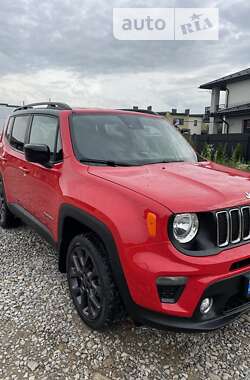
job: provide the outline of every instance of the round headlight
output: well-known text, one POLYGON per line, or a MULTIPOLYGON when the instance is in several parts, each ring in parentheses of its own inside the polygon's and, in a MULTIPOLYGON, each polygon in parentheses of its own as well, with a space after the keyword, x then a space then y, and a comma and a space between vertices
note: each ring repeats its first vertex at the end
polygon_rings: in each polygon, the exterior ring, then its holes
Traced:
POLYGON ((187 243, 191 241, 196 235, 198 231, 199 225, 199 221, 197 215, 194 213, 186 213, 184 214, 179 214, 175 216, 173 223, 173 232, 175 239, 181 243, 187 243))

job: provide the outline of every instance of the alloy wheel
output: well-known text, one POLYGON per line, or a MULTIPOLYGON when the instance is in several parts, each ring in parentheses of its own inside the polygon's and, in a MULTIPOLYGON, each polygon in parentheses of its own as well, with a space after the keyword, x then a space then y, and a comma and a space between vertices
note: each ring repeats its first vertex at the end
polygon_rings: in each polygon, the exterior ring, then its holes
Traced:
POLYGON ((90 254, 86 250, 79 246, 77 246, 72 249, 69 265, 69 284, 71 293, 75 304, 81 315, 88 320, 95 320, 100 315, 102 308, 102 290, 101 283, 97 268, 95 263, 90 254))

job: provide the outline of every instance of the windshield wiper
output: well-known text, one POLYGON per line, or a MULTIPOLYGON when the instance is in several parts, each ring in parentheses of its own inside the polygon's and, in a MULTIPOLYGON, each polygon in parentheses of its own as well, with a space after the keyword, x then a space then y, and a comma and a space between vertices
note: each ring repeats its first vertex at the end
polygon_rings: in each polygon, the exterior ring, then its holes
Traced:
POLYGON ((158 164, 161 163, 170 163, 181 162, 185 162, 185 160, 177 159, 160 159, 156 161, 153 161, 145 162, 144 165, 158 164))
POLYGON ((81 158, 80 161, 82 163, 89 163, 98 164, 115 167, 118 166, 128 167, 129 166, 134 166, 136 165, 126 162, 122 162, 111 160, 103 160, 95 159, 85 158, 81 158))
POLYGON ((170 163, 181 162, 185 162, 185 160, 181 159, 165 159, 158 162, 161 163, 170 163))

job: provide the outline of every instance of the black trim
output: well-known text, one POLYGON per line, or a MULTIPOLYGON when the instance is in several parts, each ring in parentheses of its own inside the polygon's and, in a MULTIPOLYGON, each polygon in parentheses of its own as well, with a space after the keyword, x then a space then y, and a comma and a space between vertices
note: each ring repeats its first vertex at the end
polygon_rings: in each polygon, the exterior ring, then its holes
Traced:
POLYGON ((249 258, 240 260, 240 261, 235 262, 231 265, 230 270, 231 271, 238 270, 248 266, 250 266, 250 256, 249 258))
POLYGON ((56 249, 57 249, 57 243, 55 242, 51 233, 47 228, 46 226, 45 226, 26 210, 18 204, 15 204, 11 203, 13 204, 8 204, 8 207, 11 212, 12 213, 17 217, 21 219, 25 223, 30 226, 40 235, 50 244, 56 249))
POLYGON ((202 257, 212 256, 217 254, 224 250, 225 247, 221 248, 216 245, 216 227, 215 214, 212 212, 201 212, 197 214, 199 221, 199 228, 196 236, 191 242, 183 244, 177 241, 173 233, 173 225, 174 219, 177 214, 173 214, 169 219, 169 222, 167 227, 168 231, 168 235, 174 247, 180 252, 187 256, 202 257))
POLYGON ((12 112, 15 112, 23 110, 32 109, 36 106, 46 106, 47 109, 65 110, 72 110, 72 109, 68 104, 57 102, 37 102, 39 103, 34 103, 28 104, 17 108, 12 112))
POLYGON ((164 330, 176 330, 180 331, 180 330, 192 332, 202 332, 214 330, 218 329, 226 325, 234 320, 238 316, 242 313, 250 310, 250 301, 249 303, 236 309, 230 313, 221 316, 210 320, 200 321, 193 320, 192 318, 184 318, 171 316, 161 313, 155 312, 135 306, 133 311, 136 311, 136 317, 135 322, 153 327, 164 330))
POLYGON ((133 317, 133 307, 134 303, 131 298, 127 284, 122 268, 117 248, 111 232, 109 230, 103 223, 91 215, 87 213, 68 204, 65 204, 61 206, 59 214, 58 239, 59 255, 59 268, 61 271, 65 271, 65 267, 64 264, 67 252, 67 247, 64 246, 63 241, 63 231, 65 219, 69 217, 80 223, 88 228, 95 233, 102 241, 107 251, 109 258, 109 260, 114 278, 115 281, 127 310, 133 317))
POLYGON ((166 276, 162 277, 158 277, 156 281, 156 282, 158 293, 161 303, 170 303, 172 304, 177 302, 181 295, 184 289, 187 282, 187 277, 177 276, 179 277, 169 277, 166 276))
POLYGON ((129 108, 125 108, 123 109, 119 109, 117 110, 124 111, 125 111, 137 113, 141 113, 153 115, 158 116, 163 116, 158 113, 151 110, 146 109, 132 108, 133 109, 129 108))
POLYGON ((54 159, 53 163, 58 163, 63 162, 63 152, 62 139, 61 137, 60 122, 58 117, 58 124, 56 138, 54 150, 54 159), (57 153, 58 146, 59 140, 61 144, 62 156, 62 158, 58 159, 58 151, 57 153))
POLYGON ((63 110, 59 110, 50 108, 37 108, 32 109, 21 109, 23 110, 13 112, 11 115, 13 117, 24 115, 31 115, 44 114, 48 114, 53 116, 59 116, 62 111, 63 110))
POLYGON ((158 277, 156 281, 157 285, 164 286, 173 286, 184 285, 187 283, 187 279, 189 278, 182 276, 173 277, 167 276, 161 276, 163 277, 158 277))

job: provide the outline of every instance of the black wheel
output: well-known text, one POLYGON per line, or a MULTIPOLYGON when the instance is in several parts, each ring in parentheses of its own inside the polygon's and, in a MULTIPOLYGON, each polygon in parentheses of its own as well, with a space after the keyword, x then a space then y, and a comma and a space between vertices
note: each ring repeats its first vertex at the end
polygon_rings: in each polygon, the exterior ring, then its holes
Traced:
POLYGON ((113 321, 117 319, 117 315, 121 312, 121 306, 119 294, 115 286, 106 254, 100 242, 90 235, 77 235, 72 241, 68 249, 67 262, 67 274, 70 292, 74 303, 80 316, 87 325, 94 329, 100 330, 108 326, 113 321))
POLYGON ((17 226, 17 220, 13 214, 9 211, 6 200, 5 195, 4 188, 2 180, 0 180, 0 227, 4 228, 5 229, 15 227, 17 226))

